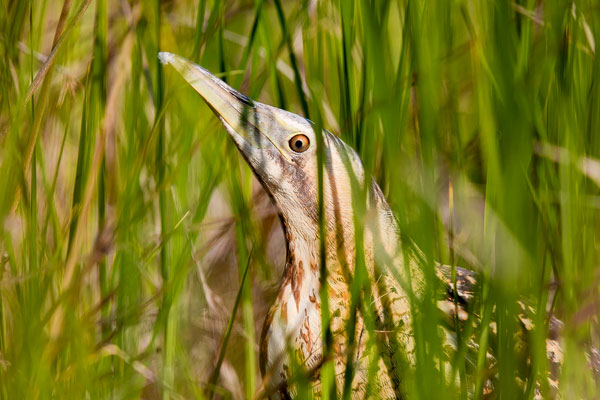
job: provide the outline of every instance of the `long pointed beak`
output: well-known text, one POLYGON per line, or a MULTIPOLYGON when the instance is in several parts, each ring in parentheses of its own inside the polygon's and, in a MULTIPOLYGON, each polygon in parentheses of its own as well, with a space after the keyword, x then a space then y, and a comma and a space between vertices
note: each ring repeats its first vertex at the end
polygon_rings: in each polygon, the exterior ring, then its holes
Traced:
POLYGON ((248 144, 260 148, 265 138, 260 133, 256 125, 255 104, 250 98, 234 89, 202 67, 178 55, 166 52, 159 52, 159 58, 163 64, 171 64, 183 77, 201 96, 226 126, 232 128, 227 131, 236 139, 241 139, 248 144), (239 137, 235 137, 236 133, 239 137))

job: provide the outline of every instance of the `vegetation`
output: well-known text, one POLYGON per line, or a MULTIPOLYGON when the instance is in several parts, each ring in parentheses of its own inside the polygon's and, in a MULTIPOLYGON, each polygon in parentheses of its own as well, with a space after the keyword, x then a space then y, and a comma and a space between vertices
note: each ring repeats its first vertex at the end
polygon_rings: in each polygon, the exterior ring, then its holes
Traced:
MULTIPOLYGON (((564 358, 559 388, 565 399, 597 397, 597 388, 584 351, 590 344, 599 346, 600 254, 600 59, 594 52, 600 40, 600 2, 592 0, 452 0, 341 0, 337 1, 153 0, 0 0, 0 397, 5 398, 170 398, 252 398, 261 385, 257 359, 261 325, 282 273, 285 249, 277 214, 210 110, 184 81, 160 65, 156 53, 164 49, 193 59, 253 98, 304 115, 340 136, 360 153, 366 168, 383 188, 403 232, 423 250, 425 269, 437 261, 481 271, 476 315, 497 321, 497 337, 485 329, 472 331, 475 344, 497 347, 498 394, 505 399, 533 398, 534 389, 522 390, 513 378, 520 361, 514 349, 518 300, 525 299, 536 311, 530 340, 535 356, 526 375, 543 380, 550 366, 545 362, 547 321, 552 313, 565 322, 561 340, 564 358)), ((411 399, 482 397, 484 358, 470 360, 463 353, 454 359, 448 374, 437 369, 442 349, 434 299, 416 305, 415 341, 421 347, 410 389, 411 399), (468 362, 474 362, 475 370, 466 375, 468 362)))

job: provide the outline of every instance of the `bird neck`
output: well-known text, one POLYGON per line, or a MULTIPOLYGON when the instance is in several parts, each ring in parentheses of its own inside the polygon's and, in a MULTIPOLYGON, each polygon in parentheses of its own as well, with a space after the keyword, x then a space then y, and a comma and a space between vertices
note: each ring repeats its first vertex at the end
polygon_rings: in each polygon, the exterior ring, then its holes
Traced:
POLYGON ((318 245, 318 239, 308 240, 290 226, 286 224, 284 219, 284 224, 287 246, 287 259, 279 292, 265 319, 261 336, 260 365, 263 376, 269 370, 273 377, 271 384, 276 385, 288 374, 290 367, 289 361, 286 356, 291 348, 306 361, 306 366, 310 368, 317 364, 321 355, 320 346, 320 311, 318 245))
MULTIPOLYGON (((292 348, 308 369, 319 365, 321 358, 321 293, 320 244, 317 224, 310 224, 311 230, 296 217, 292 225, 287 219, 291 215, 295 215, 292 210, 281 209, 287 246, 287 260, 278 295, 265 320, 261 341, 261 370, 272 371, 278 376, 290 366, 285 356, 292 348)), ((330 314, 336 316, 332 321, 341 330, 349 312, 350 299, 348 282, 354 270, 355 246, 354 224, 351 213, 345 214, 332 212, 328 208, 331 218, 326 218, 327 224, 325 243, 326 278, 330 314)), ((378 242, 378 246, 383 246, 381 238, 385 238, 391 243, 396 243, 396 225, 381 194, 381 201, 370 201, 369 217, 365 219, 363 236, 365 263, 371 271, 374 264, 373 253, 374 242, 378 242), (375 229, 384 231, 374 233, 375 229)))
MULTIPOLYGON (((280 288, 279 296, 286 297, 290 292, 297 312, 301 313, 309 309, 320 309, 321 267, 321 245, 318 231, 307 229, 286 223, 287 218, 283 217, 287 248, 287 258, 283 277, 280 288)), ((326 234, 324 246, 325 252, 325 261, 327 280, 337 279, 348 281, 348 276, 341 276, 343 271, 354 271, 354 233, 351 220, 346 223, 337 223, 326 225, 326 234)), ((337 296, 341 293, 333 291, 330 296, 337 296)))
MULTIPOLYGON (((291 317, 295 314, 303 313, 307 309, 320 308, 320 302, 319 291, 320 287, 319 248, 319 240, 316 232, 312 233, 307 236, 305 231, 301 231, 286 223, 284 218, 284 225, 287 247, 287 258, 283 278, 281 284, 278 298, 285 299, 289 299, 293 303, 289 315, 291 317)), ((279 306, 286 306, 286 302, 282 302, 279 306)))

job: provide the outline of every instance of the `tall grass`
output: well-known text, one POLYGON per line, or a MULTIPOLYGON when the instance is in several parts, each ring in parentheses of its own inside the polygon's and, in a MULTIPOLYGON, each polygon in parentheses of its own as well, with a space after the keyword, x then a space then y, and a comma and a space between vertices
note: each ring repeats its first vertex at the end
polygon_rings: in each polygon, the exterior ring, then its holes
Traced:
MULTIPOLYGON (((286 251, 275 211, 202 99, 178 77, 161 69, 156 53, 163 49, 194 59, 255 99, 299 113, 340 136, 360 153, 366 169, 382 187, 403 231, 422 251, 428 294, 415 307, 416 367, 407 381, 410 399, 483 397, 487 348, 495 348, 498 395, 504 398, 533 398, 535 386, 520 387, 513 375, 542 382, 548 373, 545 344, 549 314, 565 321, 561 337, 564 361, 560 376, 560 391, 565 398, 594 398, 599 393, 584 352, 589 344, 599 346, 598 317, 600 294, 600 60, 594 51, 600 40, 600 1, 522 0, 312 1, 253 1, 2 0, 0 4, 0 388, 2 398, 209 398, 213 396, 251 398, 261 386, 257 343, 266 310, 275 295, 286 251), (464 329, 459 345, 472 338, 479 350, 473 354, 460 345, 449 371, 439 371, 443 348, 438 332, 440 321, 435 302, 434 262, 479 270, 481 281, 472 310, 484 323, 464 329), (525 366, 515 348, 520 299, 532 305, 531 363, 525 366), (496 320, 496 335, 487 325, 496 320)), ((353 309, 357 309, 361 282, 353 286, 353 309)))

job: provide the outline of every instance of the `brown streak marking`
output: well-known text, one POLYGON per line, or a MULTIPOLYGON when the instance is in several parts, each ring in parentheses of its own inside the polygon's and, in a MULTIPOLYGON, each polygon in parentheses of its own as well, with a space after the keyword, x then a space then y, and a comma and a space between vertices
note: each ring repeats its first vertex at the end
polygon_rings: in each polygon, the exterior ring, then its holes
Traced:
POLYGON ((299 309, 300 293, 304 277, 304 273, 303 262, 299 260, 297 267, 293 268, 291 286, 292 284, 292 291, 296 302, 297 312, 299 309))
POLYGON ((319 269, 317 263, 313 261, 313 262, 310 263, 310 267, 311 271, 317 273, 315 272, 319 272, 319 269))
POLYGON ((307 312, 305 309, 305 315, 304 328, 306 329, 306 333, 305 337, 303 334, 303 339, 305 340, 308 357, 306 358, 309 358, 312 354, 312 333, 310 327, 309 317, 307 312))
POLYGON ((279 308, 280 308, 280 315, 283 321, 287 323, 288 322, 287 313, 287 300, 283 300, 279 308))
POLYGON ((310 295, 309 293, 309 301, 314 304, 316 309, 319 310, 320 310, 320 304, 314 292, 314 288, 313 291, 310 295))

